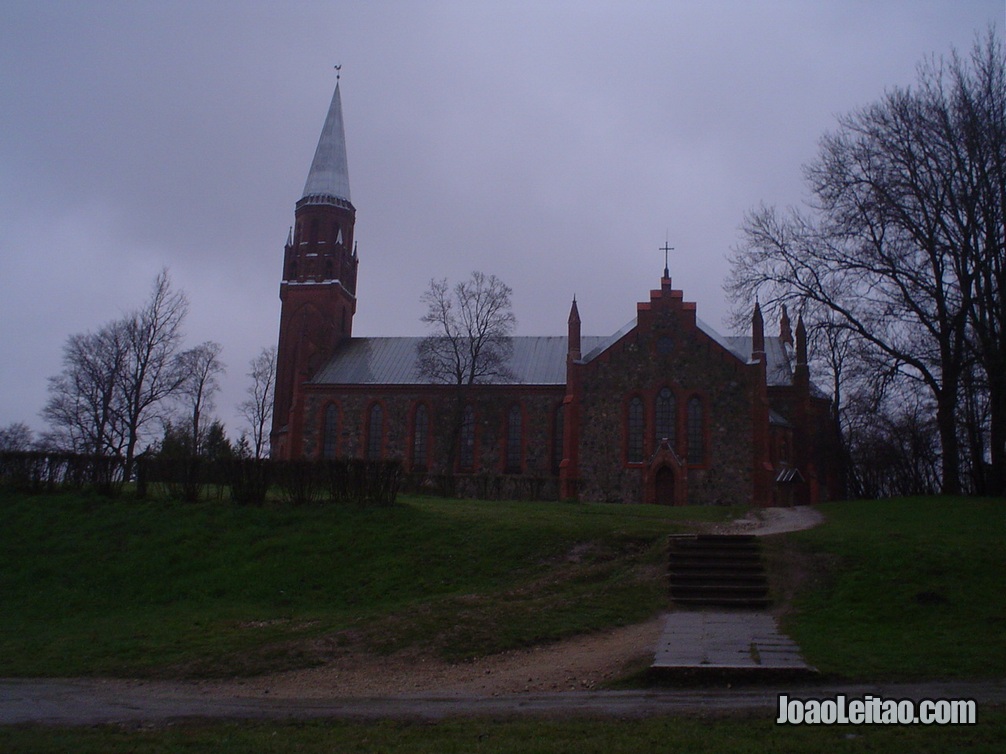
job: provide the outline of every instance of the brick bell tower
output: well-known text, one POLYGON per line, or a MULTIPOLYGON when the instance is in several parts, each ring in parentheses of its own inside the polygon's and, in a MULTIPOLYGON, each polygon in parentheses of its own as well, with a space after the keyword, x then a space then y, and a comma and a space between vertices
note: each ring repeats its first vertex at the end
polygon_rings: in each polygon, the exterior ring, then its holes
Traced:
POLYGON ((340 90, 338 80, 301 198, 295 205, 295 224, 286 242, 280 291, 281 308, 271 445, 273 457, 286 459, 300 457, 301 411, 297 405, 303 383, 311 379, 328 360, 340 342, 351 336, 355 311, 358 258, 354 241, 355 209, 351 202, 340 90))

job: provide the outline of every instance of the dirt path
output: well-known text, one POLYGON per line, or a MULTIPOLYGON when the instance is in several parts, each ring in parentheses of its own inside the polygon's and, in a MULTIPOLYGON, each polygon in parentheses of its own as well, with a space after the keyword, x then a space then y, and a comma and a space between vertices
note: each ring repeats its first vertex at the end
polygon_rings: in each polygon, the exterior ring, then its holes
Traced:
POLYGON ((787 507, 753 508, 744 518, 725 523, 713 525, 710 529, 710 533, 739 534, 752 534, 756 536, 764 536, 812 528, 824 522, 824 516, 818 510, 809 506, 787 507))
POLYGON ((307 698, 396 696, 436 692, 451 695, 497 696, 503 694, 564 691, 592 689, 633 669, 648 666, 664 622, 658 617, 644 623, 579 637, 527 650, 510 651, 464 663, 452 664, 426 656, 404 653, 381 657, 359 653, 349 653, 322 667, 242 680, 200 683, 199 688, 207 693, 262 697, 307 698))

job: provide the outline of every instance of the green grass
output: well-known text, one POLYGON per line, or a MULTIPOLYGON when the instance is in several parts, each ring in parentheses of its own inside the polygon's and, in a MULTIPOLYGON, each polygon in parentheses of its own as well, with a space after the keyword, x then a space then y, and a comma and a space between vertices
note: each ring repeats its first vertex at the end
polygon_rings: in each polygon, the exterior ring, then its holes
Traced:
POLYGON ((792 569, 798 562, 808 576, 784 621, 784 629, 797 641, 808 661, 824 673, 865 680, 965 678, 1001 678, 1006 676, 1006 642, 1002 636, 1006 620, 1006 499, 928 498, 846 502, 821 505, 828 523, 818 528, 777 538, 774 547, 786 550, 781 559, 792 569))
POLYGON ((150 729, 103 727, 82 729, 27 726, 0 728, 0 750, 29 754, 72 751, 76 754, 169 754, 173 752, 248 752, 398 752, 448 754, 452 752, 610 754, 665 751, 821 754, 852 752, 1000 752, 1006 749, 1006 712, 979 708, 977 726, 776 726, 770 712, 758 717, 658 717, 646 719, 493 720, 481 718, 463 718, 433 723, 406 722, 188 723, 150 729))
POLYGON ((410 647, 455 659, 481 655, 647 618, 665 605, 662 540, 682 519, 721 518, 737 512, 721 508, 672 509, 636 506, 472 502, 414 498, 387 509, 344 506, 250 508, 215 502, 192 504, 68 495, 32 497, 0 493, 0 676, 102 675, 179 677, 251 674, 314 664, 325 660, 319 636, 384 652, 410 647))
MULTIPOLYGON (((551 641, 575 634, 640 621, 667 607, 664 536, 689 520, 732 517, 737 509, 456 501, 411 497, 390 508, 264 506, 248 508, 219 502, 193 504, 69 495, 29 497, 0 492, 0 676, 104 675, 178 678, 255 674, 322 663, 345 646, 379 653, 411 649, 454 661, 551 641)), ((797 641, 809 662, 828 675, 867 680, 1003 677, 1006 673, 1006 602, 1001 594, 1006 565, 1006 501, 930 498, 825 504, 826 524, 813 530, 769 538, 768 548, 776 582, 783 584, 783 629, 797 641)))

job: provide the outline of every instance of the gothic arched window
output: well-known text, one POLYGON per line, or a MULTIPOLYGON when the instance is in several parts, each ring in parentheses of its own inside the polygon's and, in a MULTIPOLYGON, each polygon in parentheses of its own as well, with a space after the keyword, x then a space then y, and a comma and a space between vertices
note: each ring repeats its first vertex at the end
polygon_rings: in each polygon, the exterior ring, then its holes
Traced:
POLYGON ((643 461, 644 447, 644 409, 642 399, 637 396, 631 399, 628 406, 627 425, 627 460, 631 463, 638 463, 643 461))
POLYGON ((669 442, 670 447, 674 450, 676 439, 676 400, 673 392, 668 387, 664 387, 657 395, 655 403, 655 443, 658 444, 665 439, 669 442))
POLYGON ((415 471, 427 471, 428 462, 429 430, 429 414, 425 404, 419 404, 415 411, 413 426, 412 451, 412 466, 415 471))
POLYGON ((375 403, 370 407, 368 419, 366 453, 366 458, 372 460, 380 459, 382 457, 383 443, 383 409, 380 403, 375 403))
POLYGON ((327 460, 336 459, 338 444, 338 432, 339 412, 338 407, 334 404, 329 404, 325 410, 322 435, 322 457, 327 460))
POLYGON ((703 464, 705 460, 704 425, 703 406, 701 400, 697 397, 693 397, 688 401, 687 412, 687 459, 690 464, 703 464))
POLYGON ((509 473, 519 473, 522 469, 522 413, 519 405, 514 403, 509 410, 507 420, 506 453, 505 471, 509 473))
POLYGON ((554 427, 553 436, 552 463, 553 471, 557 473, 564 456, 564 404, 560 403, 554 413, 554 427))
POLYGON ((467 406, 464 411, 460 433, 459 464, 462 471, 470 471, 474 469, 475 453, 475 420, 474 411, 471 406, 467 406))

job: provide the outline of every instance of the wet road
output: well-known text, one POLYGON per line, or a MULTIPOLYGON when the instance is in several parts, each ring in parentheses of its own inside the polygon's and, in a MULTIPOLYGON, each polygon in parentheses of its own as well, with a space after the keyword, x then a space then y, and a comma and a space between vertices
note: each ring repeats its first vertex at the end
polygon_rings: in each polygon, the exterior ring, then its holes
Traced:
POLYGON ((307 719, 312 718, 432 720, 461 715, 510 716, 535 715, 559 717, 577 715, 631 717, 684 714, 764 711, 766 715, 775 714, 778 693, 794 698, 832 698, 841 693, 852 699, 869 695, 895 699, 975 699, 980 704, 1006 704, 1006 681, 970 682, 933 682, 910 684, 798 684, 728 688, 695 688, 526 694, 490 697, 424 695, 406 697, 309 699, 238 696, 202 691, 197 684, 78 679, 1 679, 0 684, 0 725, 27 723, 86 725, 117 723, 159 723, 188 718, 229 719, 307 719))

